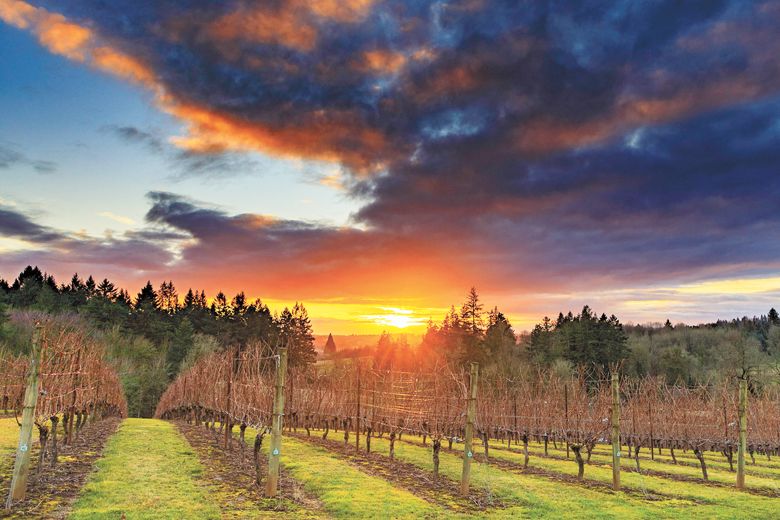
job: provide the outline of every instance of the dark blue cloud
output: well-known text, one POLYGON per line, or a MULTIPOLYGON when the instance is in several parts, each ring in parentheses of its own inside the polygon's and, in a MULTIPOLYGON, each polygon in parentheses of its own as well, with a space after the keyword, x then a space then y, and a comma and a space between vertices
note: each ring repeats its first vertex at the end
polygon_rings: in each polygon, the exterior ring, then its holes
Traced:
MULTIPOLYGON (((470 263, 478 270, 480 253, 490 252, 492 262, 517 278, 532 270, 563 281, 574 267, 599 276, 695 276, 703 270, 772 269, 780 247, 777 205, 780 195, 778 121, 780 117, 780 41, 777 37, 780 11, 776 4, 730 0, 652 1, 458 1, 446 2, 378 1, 361 11, 318 12, 317 4, 296 0, 208 2, 78 1, 37 3, 92 28, 106 43, 149 66, 165 91, 180 105, 230 123, 217 127, 226 139, 239 132, 241 146, 288 154, 340 160, 351 174, 350 194, 366 202, 354 218, 369 231, 350 234, 350 247, 373 236, 425 237, 437 243, 457 241, 475 258, 470 263)), ((148 220, 230 247, 229 234, 270 247, 278 236, 290 241, 288 259, 294 258, 295 244, 341 235, 334 229, 291 223, 250 226, 253 216, 231 216, 167 194, 154 194, 148 220)), ((223 170, 231 165, 208 156, 225 150, 208 149, 192 157, 191 170, 223 170)), ((198 138, 215 129, 180 110, 198 138)), ((123 138, 158 147, 145 134, 118 129, 123 138)))

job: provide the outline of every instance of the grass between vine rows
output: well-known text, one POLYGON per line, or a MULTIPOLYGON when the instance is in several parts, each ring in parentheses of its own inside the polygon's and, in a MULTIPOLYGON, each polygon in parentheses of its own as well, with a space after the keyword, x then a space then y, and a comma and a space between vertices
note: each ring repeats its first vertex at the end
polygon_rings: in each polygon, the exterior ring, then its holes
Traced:
POLYGON ((102 459, 98 461, 96 471, 84 487, 69 517, 76 520, 119 518, 124 514, 126 519, 174 519, 191 518, 216 519, 221 517, 219 508, 197 481, 204 470, 188 443, 182 438, 171 423, 150 419, 126 419, 117 432, 109 441, 102 459))
MULTIPOLYGON (((748 484, 754 492, 737 492, 732 486, 734 476, 721 454, 707 453, 711 484, 676 478, 694 479, 700 473, 689 453, 677 452, 678 465, 671 464, 667 449, 652 462, 646 449, 640 467, 651 470, 650 474, 623 471, 623 483, 628 491, 615 493, 606 487, 612 478, 607 447, 596 448, 592 461, 586 468, 584 483, 572 481, 577 464, 565 458, 565 449, 549 446, 549 456, 544 458, 541 444, 531 443, 530 471, 523 471, 521 447, 491 445, 489 463, 483 462, 479 446, 472 472, 472 485, 493 495, 501 507, 461 513, 426 499, 414 489, 404 489, 371 472, 371 464, 358 464, 343 451, 341 432, 331 432, 332 444, 305 438, 305 434, 283 436, 283 472, 294 479, 319 503, 316 510, 282 508, 279 512, 269 510, 260 498, 256 507, 243 505, 240 511, 231 504, 242 490, 236 488, 237 482, 214 470, 218 443, 202 452, 194 450, 171 422, 152 420, 127 419, 110 441, 69 517, 77 519, 128 518, 184 518, 205 519, 243 516, 249 518, 304 517, 361 518, 559 518, 773 518, 780 504, 780 499, 755 493, 776 490, 778 463, 761 459, 748 466, 748 484)), ((427 471, 431 470, 431 445, 423 447, 419 437, 406 436, 395 445, 396 459, 427 471)), ((0 419, 0 475, 8 477, 18 430, 14 419, 0 419)), ((454 484, 461 478, 460 444, 452 452, 442 448, 440 472, 454 484)), ((372 450, 378 457, 388 457, 389 440, 372 438, 372 450)), ((248 429, 246 437, 250 446, 255 433, 248 429)), ((227 457, 240 457, 237 446, 227 457)), ((627 470, 635 461, 623 459, 627 470)), ((267 458, 268 436, 262 454, 267 458)), ((349 443, 354 450, 354 436, 349 443)))

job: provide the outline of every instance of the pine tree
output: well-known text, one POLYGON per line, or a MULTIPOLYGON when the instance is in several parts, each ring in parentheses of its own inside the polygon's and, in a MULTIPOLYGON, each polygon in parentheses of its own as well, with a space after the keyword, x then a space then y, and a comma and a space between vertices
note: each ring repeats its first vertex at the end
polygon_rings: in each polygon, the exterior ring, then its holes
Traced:
POLYGON ((316 361, 317 354, 314 345, 314 340, 313 331, 310 319, 304 305, 296 302, 292 310, 285 308, 278 319, 280 337, 282 341, 282 345, 286 345, 288 349, 289 360, 290 366, 304 366, 316 361))
POLYGON ((196 298, 193 292, 192 288, 189 288, 185 296, 183 303, 184 309, 191 310, 195 305, 196 298))
POLYGON ((225 294, 221 290, 216 296, 214 301, 212 304, 212 313, 216 318, 221 319, 228 319, 231 313, 225 294))
POLYGON ((483 305, 479 302, 479 298, 476 289, 472 287, 466 300, 461 309, 461 319, 467 326, 469 331, 472 335, 477 336, 481 334, 483 326, 482 315, 483 305))
POLYGON ((87 296, 88 299, 96 294, 96 283, 93 277, 90 275, 86 281, 85 284, 85 288, 87 296))
POLYGON ((157 294, 157 308, 158 308, 169 315, 175 315, 179 308, 178 294, 172 281, 164 282, 161 285, 158 293, 157 294))
POLYGON ((135 301, 135 310, 146 309, 158 310, 158 301, 157 294, 152 285, 150 280, 147 283, 138 294, 135 301))
POLYGON ((335 353, 337 349, 336 344, 332 335, 330 332, 324 347, 324 353, 328 355, 330 355, 335 354, 335 353))
POLYGON ((117 296, 117 291, 113 283, 111 283, 108 279, 104 279, 97 287, 97 294, 102 297, 112 302, 116 300, 117 296))

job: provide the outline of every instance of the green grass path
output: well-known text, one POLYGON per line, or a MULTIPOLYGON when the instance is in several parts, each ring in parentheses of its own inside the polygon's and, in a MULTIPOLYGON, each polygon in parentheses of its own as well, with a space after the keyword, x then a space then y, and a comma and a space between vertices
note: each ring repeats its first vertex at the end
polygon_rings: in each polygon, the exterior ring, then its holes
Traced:
POLYGON ((5 456, 5 455, 13 452, 19 439, 19 428, 14 418, 10 417, 0 419, 0 456, 5 456))
POLYGON ((103 457, 97 462, 97 471, 90 477, 74 507, 69 519, 118 519, 124 512, 127 519, 171 519, 194 518, 201 519, 220 518, 220 509, 214 500, 210 500, 205 489, 196 482, 203 469, 191 447, 170 422, 148 419, 127 419, 109 440, 103 457))
MULTIPOLYGON (((463 516, 445 510, 422 499, 410 492, 395 486, 383 479, 369 475, 331 454, 325 449, 284 436, 282 451, 282 471, 288 472, 292 477, 301 482, 308 491, 320 499, 326 512, 335 518, 404 519, 441 518, 455 518, 463 516)), ((270 437, 266 435, 266 440, 263 444, 264 455, 267 456, 270 437)), ((255 432, 247 428, 247 438, 253 439, 255 432)))

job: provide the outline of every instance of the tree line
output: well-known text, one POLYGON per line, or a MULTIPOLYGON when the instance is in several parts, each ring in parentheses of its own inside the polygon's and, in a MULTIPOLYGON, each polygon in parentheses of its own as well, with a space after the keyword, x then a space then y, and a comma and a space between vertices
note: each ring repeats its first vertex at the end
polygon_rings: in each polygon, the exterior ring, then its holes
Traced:
POLYGON ((374 347, 334 353, 333 359, 372 356, 374 369, 411 369, 415 367, 447 364, 462 365, 471 361, 479 362, 482 370, 500 373, 511 379, 524 375, 530 377, 541 369, 550 370, 562 377, 572 376, 580 366, 604 371, 614 364, 621 364, 623 373, 636 378, 661 377, 669 384, 699 385, 749 374, 754 384, 774 380, 780 373, 780 317, 774 307, 765 315, 697 325, 673 324, 668 320, 664 324, 624 325, 616 316, 596 313, 587 305, 578 313, 559 313, 556 319, 545 317, 527 333, 517 333, 504 313, 495 307, 487 311, 473 287, 460 307, 453 306, 440 323, 430 321, 419 348, 410 347, 404 338, 396 339, 384 332, 374 347))
POLYGON ((38 267, 28 266, 11 282, 0 278, 0 346, 14 353, 23 352, 29 344, 24 332, 14 329, 7 315, 12 310, 34 310, 51 314, 76 314, 97 334, 105 338, 110 346, 109 355, 120 369, 131 415, 151 415, 161 393, 178 373, 204 355, 234 345, 243 345, 259 340, 275 348, 280 345, 288 346, 290 366, 308 365, 316 360, 312 324, 304 305, 298 303, 276 315, 259 299, 250 301, 242 291, 229 299, 220 291, 210 302, 204 291, 189 288, 181 299, 174 282, 164 281, 157 289, 148 281, 133 298, 128 292, 107 279, 97 282, 91 275, 84 279, 74 273, 69 283, 58 283, 52 275, 42 272, 38 267))

